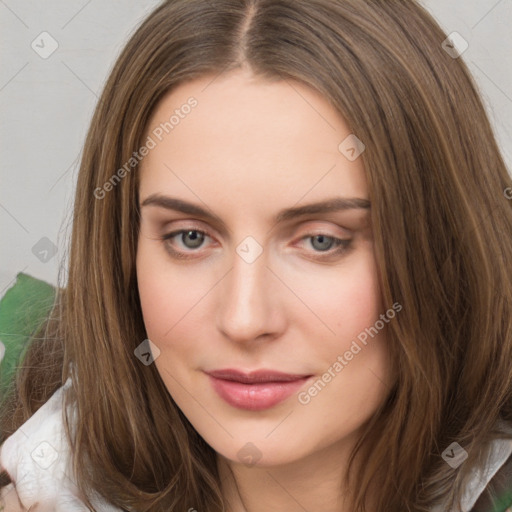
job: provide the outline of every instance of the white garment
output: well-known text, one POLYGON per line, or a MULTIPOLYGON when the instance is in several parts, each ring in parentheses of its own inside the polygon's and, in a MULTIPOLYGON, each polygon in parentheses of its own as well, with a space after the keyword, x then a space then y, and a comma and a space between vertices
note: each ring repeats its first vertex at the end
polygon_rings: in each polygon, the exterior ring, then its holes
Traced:
MULTIPOLYGON (((6 440, 0 449, 0 466, 6 470, 15 484, 16 491, 23 505, 27 509, 37 504, 36 512, 85 512, 89 510, 78 497, 78 493, 71 470, 70 448, 65 434, 62 419, 63 391, 72 384, 69 378, 65 385, 57 390, 53 396, 25 423, 11 436, 6 440)), ((469 512, 491 479, 512 453, 512 440, 497 440, 492 443, 488 468, 475 470, 464 495, 462 512, 469 512)), ((103 512, 121 512, 121 509, 108 504, 97 495, 92 501, 97 510, 103 512)), ((437 506, 431 512, 449 512, 441 506, 437 506)))
MULTIPOLYGON (((461 512, 469 512, 476 502, 490 481, 511 455, 512 453, 512 439, 497 439, 492 441, 488 458, 488 465, 484 468, 473 468, 471 472, 471 477, 465 489, 462 499, 462 507, 461 512)), ((432 508, 432 512, 449 512, 442 505, 432 508)))
MULTIPOLYGON (((71 464, 70 447, 64 429, 62 418, 63 406, 63 392, 72 384, 69 378, 65 385, 58 389, 46 403, 38 409, 34 415, 6 440, 0 449, 0 466, 7 471, 15 485, 15 489, 4 490, 2 495, 7 501, 9 492, 16 492, 21 503, 27 510, 31 507, 37 505, 36 512, 87 512, 91 510, 79 499, 71 464)), ((98 496, 91 500, 96 509, 102 512, 122 512, 119 508, 111 506, 98 496)))

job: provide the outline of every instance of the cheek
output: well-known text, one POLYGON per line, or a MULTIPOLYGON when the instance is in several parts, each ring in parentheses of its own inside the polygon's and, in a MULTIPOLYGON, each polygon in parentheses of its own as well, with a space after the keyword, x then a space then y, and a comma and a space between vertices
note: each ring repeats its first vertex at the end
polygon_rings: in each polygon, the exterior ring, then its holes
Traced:
POLYGON ((187 276, 187 272, 170 268, 169 262, 160 262, 164 258, 156 257, 155 253, 140 247, 137 259, 137 272, 139 293, 144 324, 146 329, 147 336, 159 349, 160 353, 155 362, 156 367, 168 390, 175 399, 180 397, 181 389, 178 383, 185 380, 185 370, 194 360, 194 355, 197 351, 197 346, 184 336, 184 332, 194 332, 194 327, 188 323, 193 317, 205 291, 199 289, 192 276, 187 276))
POLYGON ((379 278, 373 255, 368 253, 358 261, 358 271, 354 271, 345 281, 345 287, 335 299, 340 308, 334 324, 338 342, 329 344, 331 362, 337 359, 339 355, 343 356, 346 366, 343 371, 353 386, 360 390, 361 396, 370 403, 374 401, 378 402, 380 394, 385 389, 378 390, 381 386, 375 376, 380 376, 381 380, 386 381, 389 364, 388 360, 385 326, 380 319, 383 311, 379 278), (368 384, 373 381, 377 389, 368 384))
POLYGON ((342 288, 333 300, 338 306, 336 317, 333 320, 336 332, 343 336, 344 339, 348 338, 352 339, 358 335, 366 328, 372 326, 378 318, 381 311, 381 305, 380 288, 378 280, 378 276, 374 268, 373 261, 368 260, 359 262, 359 271, 353 273, 344 280, 342 288))
MULTIPOLYGON (((299 401, 309 413, 310 422, 309 428, 317 428, 321 417, 324 425, 322 443, 336 442, 342 431, 348 433, 355 430, 372 415, 388 394, 392 384, 393 377, 386 336, 386 328, 382 326, 381 315, 387 313, 383 309, 378 274, 372 253, 359 253, 330 283, 337 282, 336 286, 331 285, 330 293, 324 295, 321 301, 319 293, 315 306, 322 315, 322 319, 336 334, 329 333, 324 327, 321 342, 314 346, 314 356, 323 363, 319 367, 319 378, 299 396, 299 401)), ((308 338, 314 339, 312 330, 308 338)), ((320 289, 318 281, 315 289, 320 289)))
POLYGON ((139 244, 137 256, 137 277, 139 294, 145 327, 149 338, 160 344, 171 337, 177 324, 187 321, 186 316, 201 300, 207 291, 207 284, 201 285, 190 272, 183 268, 179 269, 173 268, 164 251, 159 250, 148 241, 142 240, 139 244))
MULTIPOLYGON (((331 357, 333 353, 347 350, 353 340, 367 328, 373 326, 383 311, 379 281, 373 254, 369 245, 368 250, 362 250, 337 268, 328 271, 324 269, 320 272, 303 272, 300 279, 294 278, 294 289, 307 307, 308 311, 298 304, 292 315, 296 323, 302 325, 302 329, 309 333, 309 339, 322 339, 315 349, 319 354, 331 357)), ((289 275, 290 280, 294 277, 289 275)))
POLYGON ((157 278, 158 273, 153 271, 150 267, 143 262, 138 268, 138 281, 139 293, 144 322, 148 336, 153 341, 160 340, 164 335, 173 325, 173 318, 170 317, 169 312, 174 310, 175 293, 172 292, 172 287, 167 285, 165 278, 157 278))

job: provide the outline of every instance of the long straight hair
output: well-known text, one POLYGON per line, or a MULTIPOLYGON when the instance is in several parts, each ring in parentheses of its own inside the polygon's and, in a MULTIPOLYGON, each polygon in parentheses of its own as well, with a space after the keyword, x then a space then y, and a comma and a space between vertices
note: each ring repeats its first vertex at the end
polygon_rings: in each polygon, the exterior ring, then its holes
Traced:
POLYGON ((425 9, 412 0, 168 0, 157 7, 136 30, 115 63, 95 111, 85 143, 76 190, 67 288, 61 290, 53 315, 40 338, 35 340, 18 374, 10 408, 3 411, 2 440, 20 426, 73 373, 73 383, 65 400, 76 403, 78 421, 72 441, 77 482, 86 496, 94 489, 119 507, 141 511, 225 510, 214 453, 176 406, 154 366, 143 366, 133 352, 146 337, 138 294, 135 262, 139 225, 137 164, 100 199, 98 192, 144 143, 143 137, 154 109, 163 97, 183 82, 248 66, 258 78, 297 81, 321 93, 367 147, 362 157, 368 181, 375 253, 385 308, 398 301, 404 309, 388 327, 389 347, 399 376, 385 403, 368 422, 350 461, 359 453, 365 462, 357 472, 348 470, 345 483, 353 490, 353 511, 366 512, 365 496, 374 485, 380 500, 374 512, 426 511, 436 503, 446 501, 456 510, 471 468, 485 463, 489 441, 507 436, 504 426, 512 423, 512 203, 504 191, 512 185, 477 89, 462 58, 453 58, 441 47, 446 35, 425 9), (443 460, 442 452, 455 441, 468 452, 468 459, 455 470, 443 460))

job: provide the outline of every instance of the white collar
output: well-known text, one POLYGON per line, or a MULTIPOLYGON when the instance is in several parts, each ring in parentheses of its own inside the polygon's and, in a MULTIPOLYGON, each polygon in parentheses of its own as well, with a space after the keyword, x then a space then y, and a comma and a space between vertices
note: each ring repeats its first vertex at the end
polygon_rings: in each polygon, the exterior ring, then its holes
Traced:
MULTIPOLYGON (((79 494, 72 471, 70 448, 64 429, 63 416, 63 393, 71 384, 71 378, 64 385, 58 389, 46 403, 42 406, 14 433, 4 442, 0 449, 0 465, 4 467, 10 476, 21 504, 28 510, 37 503, 37 512, 85 512, 89 510, 79 498, 79 494)), ((119 508, 110 505, 97 495, 92 501, 96 509, 102 512, 122 512, 119 508)), ((70 416, 74 418, 74 410, 70 410, 70 416)))
MULTIPOLYGON (((491 443, 487 457, 485 467, 472 468, 468 482, 465 487, 461 501, 461 507, 460 512, 470 512, 476 502, 491 480, 498 471, 509 458, 512 454, 512 439, 494 439, 491 443)), ((430 512, 447 512, 446 504, 435 506, 430 512)))

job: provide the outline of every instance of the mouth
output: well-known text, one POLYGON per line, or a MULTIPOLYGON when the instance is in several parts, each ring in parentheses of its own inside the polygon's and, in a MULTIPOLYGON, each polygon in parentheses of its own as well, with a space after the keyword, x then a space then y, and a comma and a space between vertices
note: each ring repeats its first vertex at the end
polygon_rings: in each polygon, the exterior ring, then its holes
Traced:
POLYGON ((313 375, 291 374, 270 370, 258 370, 248 373, 234 369, 225 369, 206 372, 209 377, 213 388, 219 396, 231 406, 241 409, 256 411, 268 409, 282 402, 299 390, 313 375))

